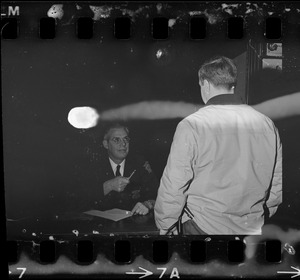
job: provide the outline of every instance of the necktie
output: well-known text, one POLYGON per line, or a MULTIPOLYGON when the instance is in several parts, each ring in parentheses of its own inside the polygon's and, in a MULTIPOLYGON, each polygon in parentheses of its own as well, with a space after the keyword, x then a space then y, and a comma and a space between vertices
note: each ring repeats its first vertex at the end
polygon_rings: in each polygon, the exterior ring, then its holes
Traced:
POLYGON ((116 176, 121 176, 120 169, 121 166, 119 165, 117 165, 115 176, 118 177, 116 176))

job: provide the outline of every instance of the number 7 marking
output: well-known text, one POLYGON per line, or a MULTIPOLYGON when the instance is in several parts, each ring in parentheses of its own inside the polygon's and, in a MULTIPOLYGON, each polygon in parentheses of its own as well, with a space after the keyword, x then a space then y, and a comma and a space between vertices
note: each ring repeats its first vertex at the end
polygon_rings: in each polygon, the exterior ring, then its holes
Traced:
POLYGON ((19 279, 21 279, 26 271, 26 268, 15 268, 18 270, 22 270, 21 274, 19 275, 19 279))
POLYGON ((161 278, 162 278, 165 273, 167 269, 168 268, 157 268, 157 270, 162 270, 162 272, 160 276, 158 277, 161 278))

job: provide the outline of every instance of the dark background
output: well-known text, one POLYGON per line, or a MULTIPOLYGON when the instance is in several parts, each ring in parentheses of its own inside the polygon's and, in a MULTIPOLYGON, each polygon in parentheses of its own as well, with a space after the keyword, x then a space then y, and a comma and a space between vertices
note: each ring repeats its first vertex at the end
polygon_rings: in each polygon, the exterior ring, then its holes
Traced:
MULTIPOLYGON (((249 75, 249 41, 254 38, 261 47, 266 45, 262 35, 262 26, 257 13, 249 18, 249 29, 243 40, 230 40, 226 38, 226 25, 224 21, 228 15, 222 10, 211 14, 221 17, 216 25, 208 23, 208 39, 195 41, 189 39, 188 30, 188 7, 183 4, 173 4, 173 9, 162 9, 166 17, 177 11, 178 20, 170 30, 170 39, 160 41, 153 40, 150 35, 151 13, 156 15, 156 8, 154 4, 144 12, 135 17, 132 26, 133 38, 126 41, 118 41, 113 36, 113 19, 123 14, 117 9, 109 17, 95 22, 94 37, 90 40, 80 40, 76 38, 74 24, 75 19, 83 15, 94 16, 87 6, 83 4, 80 12, 70 5, 64 8, 65 14, 63 20, 57 20, 57 37, 53 40, 42 40, 38 38, 38 21, 40 17, 45 17, 51 5, 32 3, 20 5, 22 12, 20 16, 22 23, 18 40, 2 40, 2 89, 3 135, 6 213, 7 218, 19 218, 47 213, 55 214, 63 212, 69 193, 83 187, 79 182, 85 181, 85 171, 86 163, 99 160, 104 151, 101 145, 103 130, 107 123, 100 121, 96 127, 85 130, 73 128, 67 121, 68 112, 75 106, 91 106, 100 111, 142 101, 160 100, 169 101, 182 101, 191 103, 202 104, 197 75, 198 68, 204 61, 215 55, 224 55, 236 60, 240 74, 237 91, 250 105, 300 90, 299 75, 299 39, 295 40, 291 34, 282 41, 285 54, 282 71, 256 69, 249 75), (163 54, 158 60, 156 55, 158 50, 162 50, 163 54)), ((283 143, 284 168, 283 203, 271 222, 279 224, 283 227, 299 227, 300 149, 300 118, 297 116, 275 121, 283 143)), ((159 179, 167 159, 174 132, 180 119, 164 120, 137 120, 127 122, 132 140, 131 149, 141 153, 148 159, 159 179)), ((137 4, 128 7, 136 11, 137 4)), ((296 31, 299 25, 292 23, 296 31)))

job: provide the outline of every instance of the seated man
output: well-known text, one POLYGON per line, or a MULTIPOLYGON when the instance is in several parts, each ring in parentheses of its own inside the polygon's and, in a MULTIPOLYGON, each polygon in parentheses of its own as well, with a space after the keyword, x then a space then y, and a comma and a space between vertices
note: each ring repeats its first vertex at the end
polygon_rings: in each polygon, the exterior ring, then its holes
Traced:
POLYGON ((135 214, 146 215, 154 206, 158 185, 158 181, 155 175, 151 169, 150 164, 140 156, 129 154, 129 143, 130 141, 128 128, 120 124, 116 124, 108 128, 104 136, 103 145, 107 152, 107 156, 101 157, 94 172, 97 182, 93 188, 87 194, 92 202, 90 205, 90 209, 106 210, 116 208, 127 210, 131 210, 135 214))

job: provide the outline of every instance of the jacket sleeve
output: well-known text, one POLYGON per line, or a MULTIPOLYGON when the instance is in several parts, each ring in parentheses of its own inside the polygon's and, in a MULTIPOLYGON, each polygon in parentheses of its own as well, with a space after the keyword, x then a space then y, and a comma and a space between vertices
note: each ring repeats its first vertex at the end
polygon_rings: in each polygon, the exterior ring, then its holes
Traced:
POLYGON ((154 209, 155 213, 155 219, 157 227, 161 230, 166 230, 177 221, 182 211, 186 201, 186 197, 185 193, 193 177, 194 172, 192 166, 193 158, 195 154, 193 142, 194 137, 189 123, 183 121, 177 126, 167 163, 162 176, 154 209))
POLYGON ((269 197, 266 203, 269 210, 270 216, 270 217, 274 215, 276 212, 278 207, 282 202, 282 146, 279 135, 279 134, 276 128, 277 148, 276 159, 275 163, 274 172, 272 180, 270 192, 269 197))

